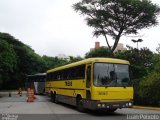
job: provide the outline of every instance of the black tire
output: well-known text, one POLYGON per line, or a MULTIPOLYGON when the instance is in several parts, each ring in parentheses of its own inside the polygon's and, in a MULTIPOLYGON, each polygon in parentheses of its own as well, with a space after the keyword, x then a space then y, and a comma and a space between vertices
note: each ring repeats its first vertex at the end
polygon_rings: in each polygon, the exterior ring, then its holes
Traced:
POLYGON ((84 107, 83 106, 83 102, 81 97, 78 97, 77 100, 77 107, 78 111, 83 112, 85 112, 86 111, 84 107))
POLYGON ((54 93, 51 93, 51 101, 54 103, 58 103, 57 99, 57 95, 54 91, 54 93))
POLYGON ((57 95, 58 94, 54 93, 54 103, 58 104, 57 95))
POLYGON ((55 102, 55 96, 51 91, 51 100, 54 104, 55 102))

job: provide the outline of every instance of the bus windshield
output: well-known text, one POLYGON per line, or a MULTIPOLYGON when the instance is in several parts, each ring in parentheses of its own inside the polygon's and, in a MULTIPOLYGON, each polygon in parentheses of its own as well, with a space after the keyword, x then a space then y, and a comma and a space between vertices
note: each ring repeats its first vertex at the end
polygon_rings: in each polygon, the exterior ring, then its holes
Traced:
POLYGON ((97 86, 109 86, 116 87, 125 86, 123 87, 127 86, 130 86, 129 69, 129 66, 124 64, 118 64, 102 63, 95 63, 94 66, 94 85, 97 86))

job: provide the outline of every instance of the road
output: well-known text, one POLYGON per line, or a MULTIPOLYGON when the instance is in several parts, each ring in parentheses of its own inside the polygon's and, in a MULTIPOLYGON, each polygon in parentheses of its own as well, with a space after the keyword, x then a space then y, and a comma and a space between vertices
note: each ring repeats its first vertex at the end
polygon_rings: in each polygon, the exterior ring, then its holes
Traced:
POLYGON ((132 116, 134 115, 138 115, 135 117, 142 115, 150 115, 148 114, 155 115, 159 115, 157 116, 160 120, 160 111, 156 110, 152 110, 134 109, 127 109, 129 108, 123 109, 118 109, 115 113, 111 114, 109 114, 102 112, 87 111, 87 113, 81 113, 77 111, 75 107, 64 104, 58 104, 52 103, 48 97, 46 96, 40 95, 36 95, 36 97, 35 101, 30 103, 26 102, 27 98, 24 92, 22 96, 23 97, 18 96, 16 92, 12 93, 12 97, 8 97, 8 93, 4 92, 0 92, 0 115, 1 113, 0 119, 5 120, 6 117, 16 117, 17 114, 18 118, 18 120, 43 120, 98 120, 124 120, 131 119, 136 116, 132 116), (9 116, 6 115, 11 115, 9 116))

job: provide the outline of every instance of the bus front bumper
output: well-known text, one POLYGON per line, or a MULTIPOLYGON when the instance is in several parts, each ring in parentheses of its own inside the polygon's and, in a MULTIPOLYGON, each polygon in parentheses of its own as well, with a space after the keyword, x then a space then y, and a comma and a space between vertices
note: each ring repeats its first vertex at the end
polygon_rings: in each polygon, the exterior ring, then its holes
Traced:
POLYGON ((83 104, 84 108, 91 109, 92 110, 105 109, 103 110, 108 109, 114 109, 121 108, 119 109, 124 108, 132 108, 133 104, 133 101, 123 101, 109 102, 104 102, 89 100, 84 100, 83 104))

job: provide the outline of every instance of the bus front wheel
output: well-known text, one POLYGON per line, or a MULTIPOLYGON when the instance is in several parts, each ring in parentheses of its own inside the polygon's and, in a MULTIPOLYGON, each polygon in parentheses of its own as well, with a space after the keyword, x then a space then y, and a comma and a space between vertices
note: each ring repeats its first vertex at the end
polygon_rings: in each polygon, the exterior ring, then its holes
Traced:
POLYGON ((81 97, 77 97, 77 107, 78 111, 83 112, 85 112, 85 108, 83 106, 83 102, 81 97))

